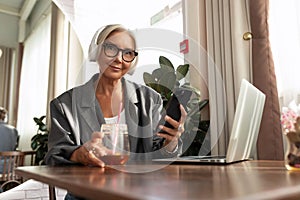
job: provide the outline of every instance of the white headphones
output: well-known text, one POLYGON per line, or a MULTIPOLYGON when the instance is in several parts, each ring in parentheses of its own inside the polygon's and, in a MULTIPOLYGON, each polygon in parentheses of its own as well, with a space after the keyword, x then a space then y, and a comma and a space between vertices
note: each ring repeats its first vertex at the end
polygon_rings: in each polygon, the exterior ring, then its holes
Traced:
POLYGON ((95 32, 95 33, 93 37, 89 46, 88 55, 88 60, 91 62, 96 62, 97 56, 99 52, 99 48, 100 48, 98 44, 97 46, 97 39, 102 30, 106 27, 104 26, 100 28, 95 32))

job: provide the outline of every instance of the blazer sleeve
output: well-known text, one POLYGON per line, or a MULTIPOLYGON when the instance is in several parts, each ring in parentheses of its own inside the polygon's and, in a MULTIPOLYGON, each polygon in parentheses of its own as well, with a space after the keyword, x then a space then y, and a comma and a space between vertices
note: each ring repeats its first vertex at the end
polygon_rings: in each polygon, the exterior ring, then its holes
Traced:
POLYGON ((48 138, 48 151, 45 157, 45 163, 48 165, 78 164, 70 161, 71 154, 72 156, 73 151, 80 147, 80 145, 76 140, 75 134, 74 127, 72 127, 72 105, 71 92, 67 92, 60 97, 55 99, 50 102, 51 126, 48 138))

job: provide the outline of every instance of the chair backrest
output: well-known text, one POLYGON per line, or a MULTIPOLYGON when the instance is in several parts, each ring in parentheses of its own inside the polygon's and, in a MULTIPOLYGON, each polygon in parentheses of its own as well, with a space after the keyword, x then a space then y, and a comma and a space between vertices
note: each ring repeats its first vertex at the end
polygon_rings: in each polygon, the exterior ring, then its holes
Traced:
POLYGON ((0 182, 3 182, 11 180, 21 180, 21 177, 18 177, 15 173, 14 169, 19 166, 23 166, 24 164, 24 158, 25 154, 24 152, 16 151, 7 151, 5 152, 0 152, 0 182))
POLYGON ((24 160, 24 165, 28 165, 29 164, 31 166, 37 165, 36 164, 36 151, 32 151, 34 150, 30 151, 21 151, 23 152, 25 157, 24 160), (28 162, 27 164, 28 158, 27 160, 28 156, 30 158, 29 163, 28 162))

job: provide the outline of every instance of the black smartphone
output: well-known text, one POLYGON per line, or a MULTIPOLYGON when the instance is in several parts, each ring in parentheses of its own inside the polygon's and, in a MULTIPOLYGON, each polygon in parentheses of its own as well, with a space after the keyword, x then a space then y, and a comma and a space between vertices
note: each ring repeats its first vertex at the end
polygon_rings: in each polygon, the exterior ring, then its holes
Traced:
MULTIPOLYGON (((186 109, 187 107, 188 101, 189 101, 192 94, 192 91, 187 89, 177 89, 173 94, 170 99, 166 106, 164 111, 159 122, 159 125, 163 125, 170 128, 174 128, 173 126, 164 120, 165 116, 167 115, 171 117, 173 119, 177 121, 179 121, 181 117, 180 104, 186 109)), ((160 130, 157 132, 164 133, 166 132, 162 130, 160 130)))

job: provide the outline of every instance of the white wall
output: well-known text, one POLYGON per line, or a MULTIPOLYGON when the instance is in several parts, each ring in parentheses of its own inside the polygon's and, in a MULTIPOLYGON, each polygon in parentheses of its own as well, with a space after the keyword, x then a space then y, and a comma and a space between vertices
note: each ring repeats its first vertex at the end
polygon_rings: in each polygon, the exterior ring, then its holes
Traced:
POLYGON ((0 14, 0 46, 10 47, 11 48, 15 48, 16 50, 18 43, 18 30, 19 32, 18 23, 18 17, 1 13, 0 14))

